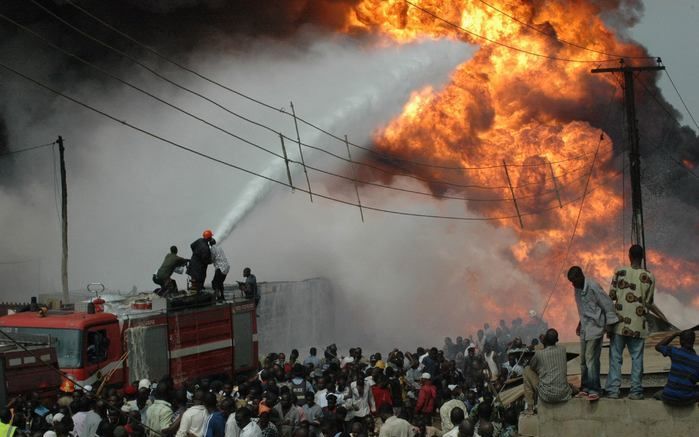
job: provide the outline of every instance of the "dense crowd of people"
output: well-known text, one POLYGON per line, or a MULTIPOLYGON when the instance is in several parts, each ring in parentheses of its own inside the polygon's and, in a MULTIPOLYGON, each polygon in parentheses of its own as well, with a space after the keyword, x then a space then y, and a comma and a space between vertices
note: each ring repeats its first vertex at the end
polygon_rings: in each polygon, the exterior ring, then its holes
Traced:
MULTIPOLYGON (((270 353, 262 359, 257 373, 235 379, 200 380, 177 387, 168 375, 153 384, 147 378, 119 389, 109 388, 103 393, 93 393, 92 387, 79 387, 65 379, 58 400, 50 402, 38 394, 13 400, 10 407, 0 410, 0 434, 10 437, 16 434, 49 437, 438 437, 515 437, 520 413, 534 415, 537 402, 563 402, 575 396, 594 401, 600 397, 599 358, 603 333, 610 335, 610 369, 605 396, 619 398, 621 355, 625 346, 631 351, 632 366, 630 399, 642 399, 642 350, 647 328, 642 316, 653 309, 653 276, 639 266, 643 253, 635 246, 630 249, 631 265, 617 270, 608 294, 576 265, 569 269, 568 278, 573 287, 580 317, 577 330, 581 346, 581 386, 576 388, 567 381, 567 351, 558 344, 558 332, 531 310, 528 322, 500 320, 494 329, 488 322, 472 337, 445 338, 443 346, 365 355, 360 346, 341 354, 335 344, 326 347, 320 355, 314 347, 303 360, 296 349, 288 357, 283 353, 270 353), (522 381, 524 399, 516 395, 504 402, 503 391, 522 381)), ((655 346, 657 351, 672 360, 668 383, 658 397, 672 405, 695 404, 699 398, 699 360, 693 348, 697 327, 668 336, 655 346), (679 337, 680 348, 670 346, 675 337, 679 337)))
MULTIPOLYGON (((393 350, 387 354, 377 353, 366 356, 360 347, 351 348, 346 356, 339 354, 336 345, 327 346, 321 355, 314 347, 302 361, 297 350, 292 350, 288 358, 282 353, 270 353, 261 361, 259 371, 247 376, 240 375, 234 380, 219 379, 190 382, 178 388, 167 375, 154 384, 146 379, 96 394, 91 386, 80 387, 65 379, 55 403, 36 393, 26 399, 18 398, 0 412, 0 432, 6 436, 23 435, 35 437, 429 437, 516 437, 519 414, 531 412, 538 399, 547 402, 563 402, 578 391, 568 383, 566 349, 557 345, 559 333, 534 316, 528 328, 517 321, 508 327, 503 321, 493 332, 487 324, 474 338, 445 339, 443 348, 418 348, 414 351, 393 350), (502 390, 521 379, 524 387, 524 401, 517 396, 503 403, 502 390), (538 338, 529 339, 527 347, 518 334, 525 335, 536 326, 546 331, 538 338)), ((668 336, 655 349, 672 359, 670 379, 662 394, 683 401, 687 386, 699 376, 699 360, 693 350, 694 332, 685 331, 668 336), (680 339, 680 349, 669 345, 677 335, 680 339)))
POLYGON ((37 394, 27 399, 16 399, 11 410, 0 411, 0 421, 13 427, 15 433, 48 437, 139 437, 143 436, 208 437, 317 437, 366 436, 395 437, 440 436, 459 437, 480 436, 516 436, 517 415, 524 405, 520 402, 506 408, 495 399, 507 380, 521 376, 524 362, 517 362, 516 352, 526 350, 524 337, 532 348, 538 343, 530 334, 546 328, 544 322, 533 314, 527 325, 518 319, 509 324, 502 320, 495 330, 487 324, 472 338, 446 338, 442 348, 418 348, 414 351, 394 350, 387 354, 377 353, 366 356, 360 347, 352 348, 344 357, 333 344, 319 354, 317 348, 311 348, 307 357, 301 359, 297 350, 293 350, 288 358, 282 353, 270 353, 262 360, 259 371, 249 378, 241 377, 234 381, 220 380, 201 380, 177 388, 168 376, 153 384, 147 380, 137 381, 120 389, 110 388, 97 396, 90 385, 82 388, 66 380, 55 403, 48 403, 37 394))

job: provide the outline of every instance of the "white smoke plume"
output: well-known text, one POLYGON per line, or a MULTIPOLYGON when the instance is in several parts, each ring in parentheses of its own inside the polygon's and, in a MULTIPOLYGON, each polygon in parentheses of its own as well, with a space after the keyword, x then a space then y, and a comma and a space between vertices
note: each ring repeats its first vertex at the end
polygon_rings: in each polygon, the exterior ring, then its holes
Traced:
MULTIPOLYGON (((204 229, 216 226, 229 211, 243 201, 245 189, 258 179, 175 149, 95 115, 3 72, 2 77, 8 90, 2 102, 12 149, 53 141, 60 134, 65 138, 69 191, 69 272, 71 289, 80 290, 89 282, 100 281, 112 289, 153 289, 149 278, 172 243, 187 257, 190 244, 204 229)), ((324 126, 347 134, 358 144, 366 140, 374 128, 398 112, 411 90, 428 84, 437 86, 446 80, 453 67, 470 56, 471 48, 453 41, 428 41, 407 46, 374 50, 348 37, 320 38, 316 35, 303 34, 289 41, 258 40, 243 49, 200 52, 188 61, 207 74, 283 108, 293 99, 300 113, 324 126)), ((54 197, 53 159, 49 148, 26 153, 0 163, 3 171, 13 165, 15 178, 3 188, 1 224, 18 237, 0 240, 1 261, 36 260, 42 267, 2 267, 1 300, 27 300, 29 295, 60 290, 60 237, 54 197)), ((270 172, 270 157, 126 88, 106 82, 99 75, 86 76, 65 91, 118 117, 201 151, 261 173, 270 172)), ((276 151, 281 151, 278 137, 244 123, 172 87, 161 84, 142 70, 124 64, 114 72, 213 122, 276 151)), ((279 128, 289 136, 296 136, 292 121, 286 117, 196 81, 178 71, 164 70, 168 75, 246 115, 279 128)), ((36 68, 18 52, 7 62, 51 84, 50 68, 36 68)), ((334 172, 334 167, 309 154, 308 159, 334 172)), ((317 138, 302 129, 303 142, 313 143, 317 138)), ((311 182, 319 188, 326 182, 315 174, 311 182)), ((292 159, 297 159, 298 148, 288 143, 292 159)), ((234 254, 238 248, 232 239, 225 248, 234 254)), ((294 174, 295 183, 305 182, 300 174, 294 174)), ((307 197, 293 195, 294 199, 308 202, 307 197)), ((343 144, 334 151, 341 154, 343 144)))
MULTIPOLYGON (((335 78, 327 83, 328 89, 320 89, 312 93, 297 94, 296 106, 300 108, 312 108, 313 112, 323 111, 313 123, 339 135, 352 132, 350 142, 364 144, 370 140, 370 135, 379 121, 387 122, 388 118, 402 103, 401 98, 410 94, 416 84, 432 80, 436 71, 444 72, 443 68, 468 55, 470 50, 447 43, 441 45, 438 58, 432 50, 433 44, 425 44, 411 49, 411 55, 406 57, 402 50, 388 49, 343 53, 342 49, 330 56, 315 58, 312 66, 297 66, 299 70, 307 69, 305 73, 299 71, 299 76, 307 76, 303 80, 320 84, 323 78, 310 79, 307 74, 335 78), (443 58, 441 50, 446 50, 447 57, 443 58), (345 80, 351 71, 351 80, 345 80)), ((219 241, 225 240, 239 223, 272 188, 274 183, 261 179, 254 179, 245 188, 215 231, 219 241)), ((303 143, 330 148, 338 155, 346 156, 337 140, 300 123, 300 136, 303 143)), ((273 156, 264 171, 264 175, 280 181, 287 182, 285 162, 273 156)), ((291 171, 294 185, 308 189, 300 167, 296 164, 291 171)), ((304 159, 314 162, 327 161, 327 155, 318 156, 321 152, 304 147, 304 159)), ((300 161, 297 144, 285 141, 290 157, 300 161)), ((291 117, 285 123, 285 130, 289 138, 296 138, 291 117)), ((360 156, 361 151, 353 147, 354 156, 360 156)))
MULTIPOLYGON (((279 280, 322 276, 330 279, 335 290, 336 310, 336 332, 338 344, 384 348, 439 344, 445 335, 466 335, 472 333, 485 322, 496 323, 501 318, 508 320, 527 315, 514 312, 512 308, 540 308, 545 297, 536 282, 520 270, 508 253, 519 237, 510 229, 485 222, 446 222, 365 211, 366 223, 360 222, 358 208, 337 206, 320 199, 311 207, 302 193, 292 196, 278 194, 256 208, 234 233, 235 246, 242 249, 232 256, 236 263, 251 264, 259 278, 279 280)), ((392 196, 379 188, 362 188, 362 200, 368 204, 431 214, 470 215, 459 202, 438 202, 392 196)), ((419 189, 419 185, 399 179, 401 186, 419 189)))

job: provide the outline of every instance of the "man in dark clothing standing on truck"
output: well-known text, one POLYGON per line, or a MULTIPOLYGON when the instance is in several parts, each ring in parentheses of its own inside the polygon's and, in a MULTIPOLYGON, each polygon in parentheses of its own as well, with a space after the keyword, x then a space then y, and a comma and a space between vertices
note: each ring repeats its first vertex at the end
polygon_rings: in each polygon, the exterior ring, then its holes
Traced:
POLYGON ((255 275, 251 273, 251 269, 247 267, 243 270, 244 282, 239 282, 239 285, 244 294, 246 298, 250 299, 254 299, 256 307, 258 305, 260 300, 260 296, 255 275))
POLYGON ((158 292, 159 295, 165 297, 171 293, 177 292, 178 288, 175 280, 171 279, 171 276, 174 272, 176 268, 185 266, 188 262, 188 260, 178 256, 178 250, 176 246, 170 246, 170 252, 165 257, 160 267, 153 276, 153 282, 161 286, 160 292, 158 292))
POLYGON ((205 230, 202 235, 202 237, 193 242, 190 246, 192 250, 192 255, 188 267, 188 273, 191 279, 190 290, 193 290, 197 292, 201 291, 203 288, 206 275, 207 266, 212 263, 211 253, 209 245, 209 241, 213 236, 212 230, 205 230))

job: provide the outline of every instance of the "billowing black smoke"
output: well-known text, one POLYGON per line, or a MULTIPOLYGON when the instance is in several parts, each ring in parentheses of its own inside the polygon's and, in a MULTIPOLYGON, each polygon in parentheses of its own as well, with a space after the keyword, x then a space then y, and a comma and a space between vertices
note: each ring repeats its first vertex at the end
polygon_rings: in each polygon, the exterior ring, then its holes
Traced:
MULTIPOLYGON (((331 29, 340 27, 348 11, 357 0, 140 0, 115 1, 87 0, 7 0, 0 2, 0 14, 12 19, 50 39, 53 43, 105 68, 121 66, 125 60, 109 49, 90 40, 60 22, 51 12, 102 41, 141 59, 145 52, 97 22, 74 6, 82 8, 135 38, 174 58, 185 58, 192 53, 215 46, 236 44, 231 50, 243 49, 254 38, 285 38, 305 25, 331 29)), ((88 77, 95 79, 86 65, 61 55, 7 21, 0 19, 0 59, 22 70, 49 77, 51 84, 61 90, 66 90, 88 77)), ((14 82, 3 79, 17 79, 2 70, 0 84, 0 152, 25 145, 11 145, 13 126, 11 108, 5 106, 3 96, 12 91, 14 82)), ((50 111, 38 104, 32 118, 40 119, 50 111)), ((12 159, 6 159, 0 165, 3 175, 9 175, 12 159)))

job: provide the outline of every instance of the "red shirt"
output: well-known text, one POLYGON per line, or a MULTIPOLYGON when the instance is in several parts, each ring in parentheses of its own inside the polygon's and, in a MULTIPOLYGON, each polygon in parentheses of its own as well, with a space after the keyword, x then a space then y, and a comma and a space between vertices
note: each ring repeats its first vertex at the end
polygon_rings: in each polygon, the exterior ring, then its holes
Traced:
POLYGON ((375 385, 371 387, 371 388, 375 403, 376 411, 379 411, 383 405, 387 405, 392 406, 393 402, 391 394, 390 389, 386 387, 384 388, 377 386, 379 385, 375 385))
POLYGON ((418 398, 415 410, 416 413, 431 414, 435 411, 436 387, 429 382, 426 382, 421 388, 419 392, 418 398))

